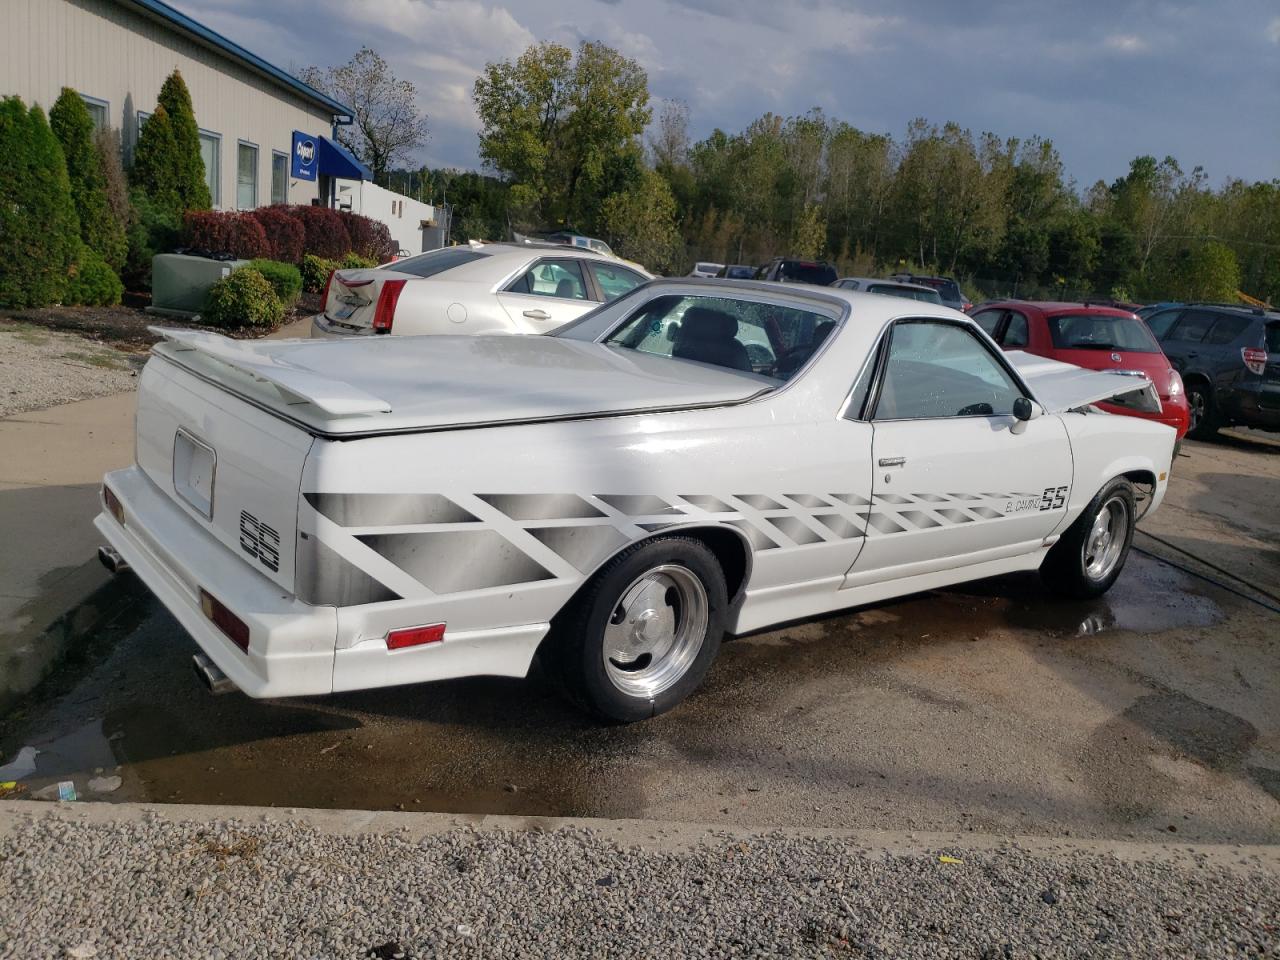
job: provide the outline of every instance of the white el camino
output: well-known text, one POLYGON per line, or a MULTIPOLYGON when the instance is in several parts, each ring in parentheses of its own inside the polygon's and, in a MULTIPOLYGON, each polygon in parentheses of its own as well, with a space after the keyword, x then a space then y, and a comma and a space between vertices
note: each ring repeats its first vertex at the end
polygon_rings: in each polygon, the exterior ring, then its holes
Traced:
POLYGON ((524 677, 536 655, 573 700, 604 719, 629 722, 670 709, 693 691, 713 664, 723 636, 1010 571, 1041 570, 1051 587, 1073 597, 1105 592, 1122 571, 1139 511, 1157 508, 1166 491, 1175 432, 1145 419, 1104 414, 1091 404, 1116 397, 1142 409, 1159 402, 1146 381, 1001 351, 971 319, 945 307, 829 288, 709 280, 654 280, 546 337, 480 336, 242 342, 202 332, 166 331, 140 377, 136 465, 106 475, 98 525, 108 566, 134 569, 203 648, 205 678, 257 697, 317 694, 482 674, 524 677))

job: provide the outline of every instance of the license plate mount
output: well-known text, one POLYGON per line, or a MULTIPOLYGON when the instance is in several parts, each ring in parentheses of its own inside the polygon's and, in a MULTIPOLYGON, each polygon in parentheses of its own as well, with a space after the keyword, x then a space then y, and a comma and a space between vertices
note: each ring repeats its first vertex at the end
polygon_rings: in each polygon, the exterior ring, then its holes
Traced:
POLYGON ((216 453, 213 447, 196 437, 184 428, 179 428, 175 435, 173 461, 173 481, 175 492, 190 506, 207 519, 212 519, 214 504, 214 490, 216 478, 216 453))

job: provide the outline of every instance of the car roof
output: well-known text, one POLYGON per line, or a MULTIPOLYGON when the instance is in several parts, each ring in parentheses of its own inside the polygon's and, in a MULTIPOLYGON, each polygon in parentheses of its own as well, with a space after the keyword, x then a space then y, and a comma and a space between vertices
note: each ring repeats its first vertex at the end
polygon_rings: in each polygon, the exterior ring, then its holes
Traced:
POLYGON ((934 288, 906 281, 887 278, 878 278, 855 276, 838 278, 837 283, 847 280, 852 280, 862 284, 879 284, 930 293, 939 292, 934 288))
POLYGON ((980 305, 981 310, 1030 308, 1046 316, 1056 316, 1065 314, 1128 317, 1135 316, 1132 312, 1124 309, 1107 305, 1076 301, 1036 301, 1010 299, 985 302, 980 305))

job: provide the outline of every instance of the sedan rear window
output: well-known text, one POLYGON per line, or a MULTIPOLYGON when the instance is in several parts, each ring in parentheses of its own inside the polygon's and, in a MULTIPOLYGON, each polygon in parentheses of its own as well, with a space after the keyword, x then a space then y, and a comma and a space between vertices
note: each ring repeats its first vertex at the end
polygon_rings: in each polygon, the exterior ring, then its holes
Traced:
POLYGON ((1090 349, 1150 353, 1161 353, 1160 347, 1144 323, 1135 317, 1087 315, 1062 315, 1048 317, 1048 323, 1054 348, 1065 350, 1085 350, 1090 349))
POLYGON ((389 268, 397 272, 410 274, 422 278, 432 277, 450 269, 487 257, 488 254, 465 247, 450 247, 425 253, 394 262, 389 268))
POLYGON ((868 287, 868 292, 900 297, 935 304, 941 304, 941 297, 937 291, 916 289, 911 287, 892 284, 876 284, 868 287))
POLYGON ((793 376, 836 328, 835 319, 801 309, 724 297, 670 295, 654 298, 605 341, 608 345, 645 353, 720 366, 784 381, 793 376))

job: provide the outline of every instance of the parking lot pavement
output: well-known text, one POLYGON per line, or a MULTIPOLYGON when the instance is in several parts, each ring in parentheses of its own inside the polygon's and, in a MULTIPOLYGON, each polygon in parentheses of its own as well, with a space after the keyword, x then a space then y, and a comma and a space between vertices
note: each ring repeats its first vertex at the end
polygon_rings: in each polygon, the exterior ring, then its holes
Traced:
POLYGON ((146 956, 451 957, 749 956, 996 957, 1272 956, 1279 945, 1280 880, 1274 848, 1231 849, 1074 842, 967 842, 966 838, 731 832, 630 822, 449 824, 449 817, 293 812, 286 818, 245 809, 169 807, 160 815, 127 805, 61 808, 32 804, 0 806, 0 918, 14 918, 6 944, 13 956, 132 957, 146 956))
MULTIPOLYGON (((1276 571, 1274 492, 1280 473, 1280 447, 1248 439, 1187 445, 1158 535, 1233 574, 1200 569, 1223 586, 1136 551, 1114 591, 1095 603, 1065 603, 1052 599, 1033 576, 1004 578, 919 596, 736 640, 726 645, 704 689, 673 713, 630 727, 598 727, 556 699, 544 678, 484 678, 302 700, 254 702, 238 694, 210 698, 191 675, 193 644, 166 614, 154 606, 104 660, 65 693, 8 730, 0 747, 6 761, 24 743, 43 749, 31 790, 71 778, 82 795, 98 769, 123 781, 106 799, 651 819, 763 826, 844 827, 1244 843, 1280 843, 1280 616, 1236 576, 1265 586, 1276 571), (1231 507, 1204 505, 1215 496, 1231 507)), ((1151 540, 1148 546, 1191 568, 1192 559, 1151 540)))

